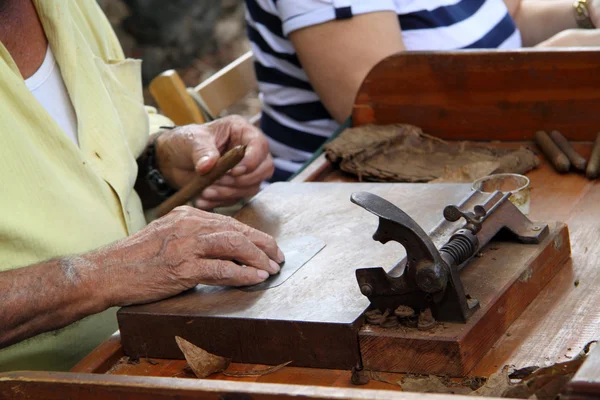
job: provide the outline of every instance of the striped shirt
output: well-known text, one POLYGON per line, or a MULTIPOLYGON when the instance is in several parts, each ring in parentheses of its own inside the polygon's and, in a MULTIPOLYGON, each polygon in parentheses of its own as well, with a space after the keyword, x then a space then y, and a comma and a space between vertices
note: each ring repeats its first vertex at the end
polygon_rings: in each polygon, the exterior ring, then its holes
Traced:
POLYGON ((336 129, 338 125, 333 119, 320 101, 298 59, 288 34, 295 30, 330 21, 350 18, 354 15, 378 11, 393 11, 397 13, 402 31, 402 38, 407 50, 444 50, 486 48, 521 48, 520 33, 502 0, 246 0, 246 19, 248 33, 255 59, 255 66, 263 104, 261 127, 268 137, 275 163, 275 172, 272 181, 285 180, 301 167, 336 129))

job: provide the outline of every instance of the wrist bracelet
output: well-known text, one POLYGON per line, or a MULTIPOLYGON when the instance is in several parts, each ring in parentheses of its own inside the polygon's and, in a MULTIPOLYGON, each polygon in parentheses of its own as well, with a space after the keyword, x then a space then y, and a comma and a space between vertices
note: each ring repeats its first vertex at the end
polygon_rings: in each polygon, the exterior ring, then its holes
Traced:
MULTIPOLYGON (((161 173, 158 167, 156 152, 156 143, 158 139, 164 131, 157 134, 149 144, 146 149, 147 165, 147 171, 145 177, 150 188, 157 194, 165 198, 172 196, 177 190, 171 187, 161 173)), ((161 127, 160 128, 172 129, 175 127, 161 127)))
POLYGON ((596 29, 591 19, 588 7, 587 0, 575 0, 573 4, 575 16, 575 19, 579 28, 584 29, 596 29))

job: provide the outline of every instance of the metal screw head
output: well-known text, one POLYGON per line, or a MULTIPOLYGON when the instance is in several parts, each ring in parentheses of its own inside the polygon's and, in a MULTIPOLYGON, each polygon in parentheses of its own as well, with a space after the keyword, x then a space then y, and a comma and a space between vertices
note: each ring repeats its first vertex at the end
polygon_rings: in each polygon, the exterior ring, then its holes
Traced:
POLYGON ((371 285, 367 284, 365 284, 360 287, 361 292, 363 295, 368 297, 369 296, 372 294, 372 289, 371 285))
POLYGON ((540 231, 541 229, 541 227, 539 226, 535 226, 531 229, 534 231, 540 231))

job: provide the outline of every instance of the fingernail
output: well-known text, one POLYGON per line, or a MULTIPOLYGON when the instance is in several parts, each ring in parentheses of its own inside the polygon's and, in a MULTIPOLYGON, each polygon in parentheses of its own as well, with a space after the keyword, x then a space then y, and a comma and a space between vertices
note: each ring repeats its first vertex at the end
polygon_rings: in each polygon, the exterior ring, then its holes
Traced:
POLYGON ((205 155, 200 158, 198 162, 202 165, 206 163, 210 158, 210 157, 205 155))
POLYGON ((214 189, 210 188, 206 188, 202 193, 202 196, 206 198, 213 198, 217 196, 218 194, 218 192, 214 189))
POLYGON ((267 279, 269 277, 269 273, 267 271, 261 270, 257 270, 257 274, 260 279, 263 280, 267 279))
POLYGON ((278 247, 277 257, 279 261, 280 259, 279 263, 283 263, 285 261, 285 257, 282 251, 278 247))
POLYGON ((269 260, 269 262, 271 266, 274 271, 274 273, 278 273, 280 271, 280 267, 279 264, 272 260, 269 260))
POLYGON ((231 170, 231 174, 234 175, 240 175, 246 172, 247 168, 246 166, 237 166, 231 170))

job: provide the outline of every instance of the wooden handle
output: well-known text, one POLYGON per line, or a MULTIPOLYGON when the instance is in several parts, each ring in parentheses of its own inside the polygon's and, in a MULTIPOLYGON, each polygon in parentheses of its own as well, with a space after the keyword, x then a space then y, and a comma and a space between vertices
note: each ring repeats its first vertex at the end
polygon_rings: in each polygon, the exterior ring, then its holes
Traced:
POLYGON ((175 208, 185 204, 193 198, 201 193, 206 188, 211 185, 239 163, 243 158, 245 154, 246 146, 236 146, 224 154, 210 171, 204 175, 198 175, 193 180, 155 208, 149 211, 146 216, 148 221, 162 217, 175 208))

